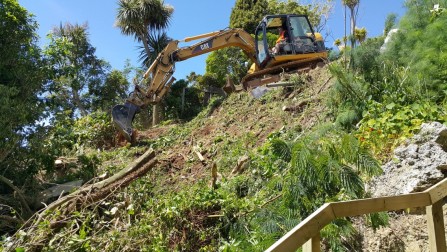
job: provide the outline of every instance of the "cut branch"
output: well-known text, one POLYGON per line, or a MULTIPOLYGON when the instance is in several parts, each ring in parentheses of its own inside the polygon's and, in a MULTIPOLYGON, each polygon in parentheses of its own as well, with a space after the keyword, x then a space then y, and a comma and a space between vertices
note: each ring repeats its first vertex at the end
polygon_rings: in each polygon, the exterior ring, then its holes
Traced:
POLYGON ((156 165, 157 161, 155 158, 155 152, 151 149, 150 149, 140 157, 124 169, 112 176, 104 180, 91 185, 85 186, 74 192, 50 204, 40 216, 43 217, 52 210, 62 206, 66 206, 65 211, 68 212, 78 209, 85 204, 94 202, 106 197, 116 191, 127 186, 136 179, 146 174, 150 169, 156 165))

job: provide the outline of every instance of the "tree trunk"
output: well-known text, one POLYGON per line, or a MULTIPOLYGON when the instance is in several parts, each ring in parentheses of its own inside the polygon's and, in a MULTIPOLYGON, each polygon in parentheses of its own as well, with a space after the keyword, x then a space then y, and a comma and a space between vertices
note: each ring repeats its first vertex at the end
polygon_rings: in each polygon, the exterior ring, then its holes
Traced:
POLYGON ((79 96, 78 90, 76 90, 72 88, 72 91, 73 101, 77 108, 79 109, 82 116, 86 116, 87 114, 87 112, 81 101, 80 97, 79 96))
MULTIPOLYGON (((151 54, 151 52, 148 44, 146 39, 146 35, 141 35, 140 38, 142 40, 145 51, 147 55, 148 58, 151 54)), ((148 65, 147 67, 149 67, 148 65)))
POLYGON ((153 112, 152 125, 154 126, 159 124, 160 120, 160 104, 157 104, 153 105, 153 112))
POLYGON ((355 30, 356 22, 355 8, 357 7, 353 6, 348 8, 350 8, 350 24, 351 32, 350 30, 351 36, 351 48, 354 48, 355 46, 355 30))
MULTIPOLYGON (((160 121, 160 104, 153 105, 152 113, 153 111, 152 122, 152 126, 158 125, 160 121)), ((146 35, 145 34, 141 34, 143 35, 140 35, 140 39, 142 40, 145 51, 147 55, 147 57, 149 57, 151 53, 149 46, 146 39, 146 35)))
POLYGON ((185 93, 186 89, 185 86, 182 90, 181 101, 181 116, 179 117, 183 118, 184 111, 185 105, 185 93))
POLYGON ((140 116, 141 121, 143 129, 149 129, 151 125, 152 121, 151 114, 148 107, 145 107, 141 109, 140 116))
POLYGON ((343 39, 345 51, 343 54, 344 58, 344 62, 345 71, 347 68, 347 58, 346 54, 347 44, 347 20, 346 22, 347 16, 346 5, 344 5, 344 37, 343 39))

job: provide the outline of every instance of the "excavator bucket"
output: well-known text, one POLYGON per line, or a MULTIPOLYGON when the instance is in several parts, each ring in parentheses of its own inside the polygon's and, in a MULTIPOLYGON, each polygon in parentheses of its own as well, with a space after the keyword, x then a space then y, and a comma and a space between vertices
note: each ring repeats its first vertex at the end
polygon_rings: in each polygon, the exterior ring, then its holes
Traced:
POLYGON ((123 105, 117 105, 113 107, 112 112, 112 116, 114 124, 116 125, 119 130, 129 142, 131 142, 133 130, 132 127, 132 123, 136 113, 140 112, 140 107, 128 102, 127 102, 123 105))

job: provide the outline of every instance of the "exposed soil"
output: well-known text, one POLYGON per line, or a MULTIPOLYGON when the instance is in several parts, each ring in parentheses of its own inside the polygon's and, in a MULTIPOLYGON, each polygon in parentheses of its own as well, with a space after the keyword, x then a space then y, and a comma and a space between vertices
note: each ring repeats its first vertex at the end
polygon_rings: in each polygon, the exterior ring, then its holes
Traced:
MULTIPOLYGON (((409 252, 429 252, 429 246, 427 220, 425 214, 410 214, 402 212, 403 213, 390 213, 389 226, 380 228, 375 232, 370 228, 366 228, 362 221, 357 222, 357 228, 363 237, 363 251, 372 251, 409 252)), ((446 229, 447 227, 447 207, 445 204, 443 208, 444 216, 444 223, 446 229)))

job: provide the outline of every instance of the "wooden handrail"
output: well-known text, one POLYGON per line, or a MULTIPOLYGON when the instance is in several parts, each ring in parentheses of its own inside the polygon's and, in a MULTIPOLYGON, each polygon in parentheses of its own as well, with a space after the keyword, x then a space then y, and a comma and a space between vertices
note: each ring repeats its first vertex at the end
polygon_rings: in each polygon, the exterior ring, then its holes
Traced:
MULTIPOLYGON (((442 201, 447 195, 447 178, 422 192, 393 196, 362 199, 329 203, 326 203, 305 219, 266 250, 267 252, 280 251, 295 251, 309 241, 313 244, 312 239, 319 241, 319 236, 321 229, 334 220, 338 218, 353 216, 385 211, 391 211, 409 208, 422 207, 427 207, 427 211, 430 245, 431 251, 446 251, 445 233, 442 215, 442 201)), ((315 246, 308 246, 311 248, 315 246)), ((319 248, 315 250, 319 251, 319 248)))

